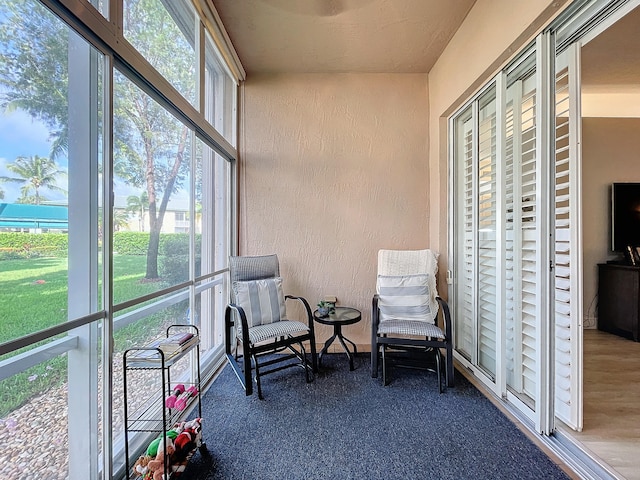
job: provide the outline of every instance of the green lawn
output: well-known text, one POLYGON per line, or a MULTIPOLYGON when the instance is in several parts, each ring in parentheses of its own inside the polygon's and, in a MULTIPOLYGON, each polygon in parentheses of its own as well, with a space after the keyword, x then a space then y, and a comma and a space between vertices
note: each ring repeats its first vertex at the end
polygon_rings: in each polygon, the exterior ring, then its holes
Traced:
MULTIPOLYGON (((68 301, 67 296, 67 258, 37 258, 25 260, 0 260, 0 343, 8 341, 66 322, 68 301)), ((4 417, 31 397, 52 387, 66 381, 66 356, 62 356, 36 366, 22 373, 0 382, 0 418, 4 417)), ((150 283, 141 282, 144 276, 146 256, 123 255, 114 257, 114 279, 113 284, 114 304, 153 292, 163 287, 162 282, 150 283)), ((115 341, 117 345, 125 346, 157 329, 163 319, 153 316, 129 326, 116 334, 115 341)))
MULTIPOLYGON (((8 341, 67 321, 67 258, 38 258, 25 260, 8 260, 0 262, 0 337, 0 343, 8 341)), ((144 295, 162 288, 162 283, 141 283, 144 276, 146 257, 130 255, 114 257, 114 304, 144 295)))
POLYGON ((67 260, 63 258, 39 258, 24 260, 8 260, 0 262, 0 335, 0 343, 5 342, 66 321, 67 315, 67 260))

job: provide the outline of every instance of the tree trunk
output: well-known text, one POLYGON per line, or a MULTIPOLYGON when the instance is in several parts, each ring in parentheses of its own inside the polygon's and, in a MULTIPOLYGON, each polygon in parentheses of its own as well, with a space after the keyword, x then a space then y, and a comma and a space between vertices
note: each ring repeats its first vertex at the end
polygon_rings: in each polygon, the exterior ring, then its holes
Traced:
POLYGON ((146 272, 145 279, 150 280, 154 280, 159 278, 158 267, 159 242, 160 236, 160 230, 151 229, 149 239, 149 244, 147 253, 146 272))
POLYGON ((147 188, 149 200, 150 235, 147 255, 146 280, 159 279, 158 266, 159 243, 165 212, 179 172, 183 160, 188 130, 183 128, 178 146, 176 157, 169 177, 163 193, 159 208, 157 208, 157 198, 155 188, 155 178, 153 168, 148 168, 153 166, 153 158, 151 154, 148 159, 147 182, 147 188))

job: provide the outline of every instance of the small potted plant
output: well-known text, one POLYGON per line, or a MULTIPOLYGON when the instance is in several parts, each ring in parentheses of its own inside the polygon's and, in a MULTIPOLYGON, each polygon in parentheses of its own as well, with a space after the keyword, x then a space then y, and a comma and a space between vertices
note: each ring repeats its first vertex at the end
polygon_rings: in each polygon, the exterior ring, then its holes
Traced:
POLYGON ((322 300, 324 301, 321 301, 317 304, 318 308, 318 314, 323 317, 335 312, 335 309, 332 303, 322 300))

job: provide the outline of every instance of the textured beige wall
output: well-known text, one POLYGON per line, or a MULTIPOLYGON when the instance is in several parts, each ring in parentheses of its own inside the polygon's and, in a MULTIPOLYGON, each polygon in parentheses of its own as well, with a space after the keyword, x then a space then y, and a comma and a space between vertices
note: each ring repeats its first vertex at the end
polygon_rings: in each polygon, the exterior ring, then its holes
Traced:
MULTIPOLYGON (((363 322, 345 328, 345 334, 362 348, 370 344, 370 306, 375 287, 377 251, 382 248, 424 248, 428 243, 429 174, 427 158, 428 140, 428 99, 426 74, 296 74, 252 76, 244 84, 240 146, 240 253, 246 255, 278 253, 286 293, 305 296, 313 307, 323 295, 336 295, 340 305, 354 306, 363 312, 363 322)), ((316 324, 318 341, 323 342, 331 333, 328 327, 316 324)))
POLYGON ((597 287, 598 283, 597 264, 617 257, 609 252, 610 238, 609 188, 612 182, 640 182, 640 169, 638 169, 638 152, 640 152, 640 118, 583 118, 582 125, 582 190, 583 212, 583 258, 584 276, 583 285, 584 291, 583 304, 586 327, 595 326, 595 318, 597 314, 597 287))

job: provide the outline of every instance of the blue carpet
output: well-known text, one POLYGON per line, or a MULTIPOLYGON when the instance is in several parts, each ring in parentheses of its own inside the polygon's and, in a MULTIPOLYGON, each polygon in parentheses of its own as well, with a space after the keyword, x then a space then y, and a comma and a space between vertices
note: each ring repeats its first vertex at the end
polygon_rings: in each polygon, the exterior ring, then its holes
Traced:
POLYGON ((234 479, 491 479, 568 479, 567 475, 561 470, 487 399, 460 374, 456 373, 456 386, 439 395, 434 373, 395 368, 391 385, 383 388, 381 378, 371 379, 369 355, 356 358, 356 371, 350 371, 345 355, 333 354, 324 356, 322 369, 313 383, 307 384, 301 369, 289 369, 263 377, 264 400, 260 401, 255 394, 247 398, 230 365, 226 367, 203 398, 203 436, 208 448, 206 453, 196 452, 182 477, 191 480, 234 479))

